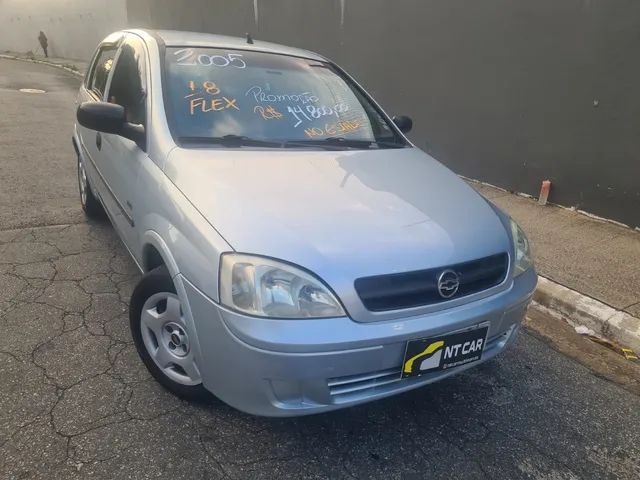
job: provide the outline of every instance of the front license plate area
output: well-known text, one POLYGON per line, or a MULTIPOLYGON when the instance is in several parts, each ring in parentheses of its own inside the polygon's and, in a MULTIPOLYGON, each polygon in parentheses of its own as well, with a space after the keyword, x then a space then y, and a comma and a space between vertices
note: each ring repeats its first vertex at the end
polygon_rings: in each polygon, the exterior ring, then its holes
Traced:
POLYGON ((485 344, 489 326, 483 326, 470 330, 422 339, 411 340, 407 342, 402 370, 402 378, 418 376, 436 371, 448 369, 481 360, 485 344))

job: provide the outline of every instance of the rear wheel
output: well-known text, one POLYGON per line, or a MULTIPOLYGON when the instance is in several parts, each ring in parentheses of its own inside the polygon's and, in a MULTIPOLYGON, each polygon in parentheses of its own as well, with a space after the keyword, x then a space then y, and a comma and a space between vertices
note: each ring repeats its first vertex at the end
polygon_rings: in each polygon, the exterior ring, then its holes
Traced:
POLYGON ((133 292, 130 307, 130 326, 137 350, 146 367, 157 381, 170 391, 181 397, 193 400, 201 400, 209 398, 209 394, 203 386, 199 369, 196 363, 192 346, 193 334, 186 325, 181 303, 176 293, 175 287, 166 267, 161 266, 144 275, 133 292))
POLYGON ((78 157, 77 163, 78 165, 78 181, 81 205, 88 218, 95 219, 100 219, 104 218, 105 214, 104 210, 99 200, 94 195, 89 182, 84 165, 79 155, 78 157))

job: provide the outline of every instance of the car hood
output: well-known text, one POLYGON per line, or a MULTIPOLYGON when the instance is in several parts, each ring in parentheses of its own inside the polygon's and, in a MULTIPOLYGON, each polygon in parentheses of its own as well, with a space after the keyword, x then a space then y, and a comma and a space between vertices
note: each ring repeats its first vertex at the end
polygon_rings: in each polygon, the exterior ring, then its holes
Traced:
POLYGON ((450 265, 510 250, 510 240, 505 228, 494 210, 466 183, 438 162, 417 148, 325 151, 307 150, 207 149, 177 149, 172 151, 165 165, 165 173, 202 214, 236 251, 278 258, 297 264, 316 273, 341 296, 353 295, 353 282, 356 278, 450 265))

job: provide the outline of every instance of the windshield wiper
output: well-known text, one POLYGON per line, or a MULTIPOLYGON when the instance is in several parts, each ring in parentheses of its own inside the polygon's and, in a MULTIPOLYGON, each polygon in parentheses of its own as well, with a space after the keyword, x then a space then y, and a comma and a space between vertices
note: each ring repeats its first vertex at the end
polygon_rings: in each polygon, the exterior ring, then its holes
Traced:
POLYGON ((209 137, 187 136, 178 137, 177 141, 181 144, 206 144, 204 145, 216 144, 229 147, 234 147, 249 146, 277 148, 281 147, 283 143, 274 141, 255 139, 245 136, 231 134, 220 137, 209 137))
POLYGON ((321 139, 304 140, 296 141, 289 141, 285 142, 285 146, 291 145, 294 146, 310 146, 329 147, 341 149, 344 148, 381 148, 404 148, 406 145, 402 143, 387 141, 364 140, 354 139, 349 139, 342 137, 328 137, 321 139))
POLYGON ((179 144, 201 145, 220 145, 226 147, 240 147, 244 146, 257 147, 280 148, 293 148, 297 147, 308 148, 321 148, 331 150, 339 150, 351 148, 365 149, 372 148, 402 148, 406 146, 405 144, 388 141, 376 141, 352 139, 347 139, 343 137, 329 137, 321 139, 297 140, 287 140, 281 141, 271 140, 255 139, 245 136, 230 134, 220 137, 181 136, 177 138, 179 144))
POLYGON ((358 139, 350 139, 343 137, 328 137, 324 140, 333 144, 357 147, 365 147, 369 148, 373 147, 402 148, 406 146, 406 144, 393 141, 362 140, 358 139))
POLYGON ((342 145, 326 142, 321 141, 323 140, 285 140, 281 145, 285 148, 294 148, 298 147, 307 148, 318 148, 330 150, 341 150, 344 148, 342 145))

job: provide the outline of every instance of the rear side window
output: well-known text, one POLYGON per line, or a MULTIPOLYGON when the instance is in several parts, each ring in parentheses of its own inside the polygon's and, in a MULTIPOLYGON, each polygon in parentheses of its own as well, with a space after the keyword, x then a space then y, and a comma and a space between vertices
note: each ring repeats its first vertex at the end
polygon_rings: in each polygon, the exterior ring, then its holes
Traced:
POLYGON ((107 47, 102 49, 101 49, 96 58, 90 78, 89 82, 88 89, 96 94, 101 100, 104 94, 108 76, 113 66, 114 59, 117 48, 115 47, 107 47))

